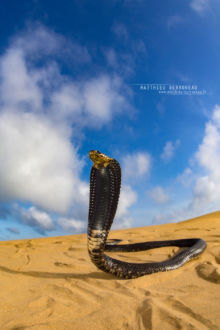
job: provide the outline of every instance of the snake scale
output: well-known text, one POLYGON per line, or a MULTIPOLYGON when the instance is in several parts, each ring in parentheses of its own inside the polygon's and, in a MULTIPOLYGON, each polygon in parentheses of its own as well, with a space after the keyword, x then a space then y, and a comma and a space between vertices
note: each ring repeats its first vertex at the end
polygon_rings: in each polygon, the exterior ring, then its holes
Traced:
POLYGON ((93 164, 90 176, 90 197, 88 223, 88 250, 91 260, 98 268, 119 278, 126 279, 135 278, 149 274, 171 270, 178 268, 187 262, 191 259, 196 257, 202 253, 206 247, 206 243, 204 240, 197 238, 179 239, 175 240, 157 241, 129 244, 112 245, 107 243, 107 239, 117 208, 120 193, 121 181, 121 170, 118 161, 105 155, 96 150, 91 150, 89 154, 93 164), (155 248, 166 247, 169 246, 174 246, 187 249, 182 250, 171 258, 162 262, 142 263, 131 263, 118 260, 110 257, 104 253, 107 251, 116 251, 129 252, 149 250, 155 248))

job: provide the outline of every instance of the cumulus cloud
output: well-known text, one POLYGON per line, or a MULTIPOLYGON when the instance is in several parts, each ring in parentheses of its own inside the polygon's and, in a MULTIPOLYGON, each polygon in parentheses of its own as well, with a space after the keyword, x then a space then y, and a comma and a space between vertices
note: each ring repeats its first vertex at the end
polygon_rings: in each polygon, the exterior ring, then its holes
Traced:
POLYGON ((209 0, 193 0, 190 2, 190 6, 197 14, 202 15, 209 7, 209 0))
POLYGON ((132 204, 136 202, 137 198, 137 195, 135 191, 128 185, 122 185, 119 202, 117 212, 116 211, 116 216, 117 218, 121 218, 127 215, 128 209, 132 204))
POLYGON ((4 105, 10 108, 25 109, 30 106, 33 112, 41 108, 42 102, 42 94, 39 88, 36 83, 36 80, 33 73, 27 73, 27 67, 24 60, 24 54, 21 49, 17 49, 12 48, 7 51, 5 55, 1 59, 0 63, 1 83, 0 89, 1 95, 1 99, 4 105))
POLYGON ((130 180, 140 178, 149 174, 150 169, 152 160, 150 154, 146 152, 135 152, 137 153, 128 154, 123 157, 122 162, 123 175, 125 179, 126 180, 130 180))
POLYGON ((180 144, 180 140, 179 139, 174 142, 176 143, 174 143, 171 141, 167 141, 163 149, 163 151, 161 155, 161 157, 165 162, 169 162, 174 156, 174 153, 176 149, 179 145, 180 144))
POLYGON ((220 170, 219 166, 220 162, 220 106, 216 105, 214 109, 212 117, 210 121, 208 121, 205 128, 205 132, 202 143, 201 143, 195 156, 198 163, 205 173, 197 178, 193 191, 193 199, 190 207, 196 210, 203 209, 209 205, 219 208, 220 196, 220 170))
POLYGON ((0 179, 1 183, 0 192, 0 199, 8 201, 28 201, 48 210, 60 212, 65 212, 70 207, 75 195, 79 194, 74 189, 79 171, 82 166, 76 151, 69 141, 69 137, 63 134, 44 118, 39 117, 31 113, 13 113, 5 112, 0 115, 0 141, 2 141, 0 149, 0 179))
MULTIPOLYGON (((126 90, 121 78, 115 75, 111 76, 111 77, 105 74, 101 74, 99 77, 93 78, 85 82, 65 82, 61 84, 60 89, 51 94, 51 103, 48 110, 51 117, 58 122, 65 121, 81 127, 81 128, 91 126, 89 127, 99 128, 103 125, 108 123, 114 116, 126 110, 132 111, 132 107, 130 106, 122 92, 126 90)), ((127 90, 129 95, 131 93, 127 90)))
POLYGON ((86 47, 82 46, 78 43, 66 38, 60 34, 59 34, 43 25, 37 23, 33 24, 29 24, 26 29, 22 31, 11 39, 13 46, 18 49, 22 49, 28 57, 28 61, 42 57, 42 55, 51 56, 55 56, 61 58, 66 57, 64 58, 73 59, 72 64, 87 63, 91 61, 91 57, 86 47))
POLYGON ((63 230, 68 232, 71 233, 81 232, 86 229, 86 226, 85 221, 73 219, 74 218, 70 218, 60 217, 57 222, 63 230))
POLYGON ((68 59, 75 66, 91 62, 91 57, 87 49, 75 42, 70 41, 41 25, 30 26, 25 30, 12 38, 8 48, 0 58, 0 95, 1 99, 0 110, 0 203, 11 202, 32 203, 31 209, 14 209, 13 215, 19 217, 23 222, 42 232, 54 229, 53 220, 49 212, 57 212, 60 226, 80 230, 75 221, 85 221, 87 216, 83 210, 87 210, 89 194, 89 183, 81 179, 81 173, 84 165, 77 148, 76 132, 86 127, 99 128, 111 121, 114 116, 124 111, 133 110, 129 103, 132 91, 124 83, 121 77, 103 72, 94 76, 89 76, 85 79, 75 78, 62 74, 59 62, 68 59))
POLYGON ((220 106, 216 105, 213 111, 212 116, 205 126, 204 136, 201 143, 198 148, 198 149, 193 158, 194 160, 192 168, 186 168, 183 173, 177 177, 177 180, 189 188, 187 201, 183 201, 182 206, 173 206, 162 213, 157 214, 154 218, 152 222, 162 222, 182 220, 197 216, 201 214, 219 210, 220 200, 220 166, 219 168, 220 160, 220 106))
POLYGON ((152 221, 153 224, 160 224, 162 223, 183 221, 193 217, 194 216, 198 216, 198 212, 197 214, 194 213, 185 206, 181 206, 177 207, 173 207, 173 208, 166 211, 164 209, 163 212, 162 212, 157 213, 153 218, 152 221))
POLYGON ((162 204, 167 203, 170 199, 169 197, 163 188, 159 186, 156 187, 154 187, 150 192, 149 190, 149 195, 152 199, 152 200, 158 204, 162 204))
POLYGON ((182 174, 178 175, 177 180, 177 182, 180 182, 183 186, 188 187, 192 184, 194 177, 194 175, 192 169, 189 167, 187 167, 182 174))
POLYGON ((50 231, 54 229, 54 223, 50 215, 46 212, 38 209, 34 206, 32 206, 26 209, 27 208, 22 207, 17 204, 18 205, 15 205, 13 210, 14 214, 16 214, 23 223, 28 225, 32 227, 37 231, 42 234, 46 231, 50 231))
POLYGON ((113 225, 113 229, 126 228, 130 227, 133 221, 133 219, 129 214, 129 208, 135 203, 137 199, 137 195, 135 191, 133 190, 131 186, 124 184, 123 183, 121 190, 118 207, 117 210, 114 223, 113 225))
POLYGON ((56 48, 60 49, 62 45, 57 36, 53 32, 46 29, 44 37, 39 37, 44 30, 41 26, 40 31, 33 30, 33 35, 30 40, 30 32, 17 38, 1 58, 0 63, 1 82, 0 89, 2 102, 7 107, 22 111, 41 112, 45 113, 51 120, 55 120, 60 123, 65 121, 69 124, 76 124, 81 127, 90 126, 101 126, 109 122, 115 114, 119 113, 126 110, 131 111, 132 109, 127 100, 131 95, 131 90, 125 85, 120 77, 114 74, 110 75, 103 73, 95 77, 91 77, 88 79, 78 80, 62 75, 59 68, 58 62, 48 60, 48 55, 57 55, 53 52, 56 48), (41 55, 45 61, 44 67, 37 66, 38 62, 31 59, 32 51, 41 55), (41 47, 47 49, 47 53, 40 51, 41 47), (47 44, 54 46, 47 48, 47 44), (36 36, 38 43, 33 37, 36 36), (33 46, 31 41, 33 38, 33 46))
POLYGON ((122 82, 120 78, 115 76, 113 79, 108 79, 110 78, 106 76, 102 76, 98 78, 92 79, 85 84, 84 95, 85 103, 85 107, 89 122, 90 120, 95 122, 100 121, 105 123, 112 119, 113 114, 119 112, 127 105, 124 96, 123 96, 117 92, 122 88, 122 82))

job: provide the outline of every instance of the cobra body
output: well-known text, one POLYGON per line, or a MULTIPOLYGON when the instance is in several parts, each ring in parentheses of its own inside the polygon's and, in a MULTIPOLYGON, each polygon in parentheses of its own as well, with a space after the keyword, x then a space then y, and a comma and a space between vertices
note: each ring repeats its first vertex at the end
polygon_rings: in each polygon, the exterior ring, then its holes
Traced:
POLYGON ((90 195, 88 227, 88 252, 93 263, 100 269, 117 277, 126 279, 139 277, 157 272, 161 272, 175 269, 181 266, 191 259, 196 257, 201 254, 206 247, 206 243, 203 239, 196 238, 160 241, 146 242, 133 244, 115 245, 107 244, 107 238, 116 212, 120 193, 121 179, 121 170, 118 161, 103 154, 96 150, 90 151, 90 157, 93 162, 93 166, 91 170, 90 179, 90 195), (180 252, 170 259, 161 262, 149 263, 129 263, 112 258, 104 253, 107 251, 120 251, 127 252, 142 251, 154 248, 166 247, 165 246, 185 247, 186 249, 180 252))

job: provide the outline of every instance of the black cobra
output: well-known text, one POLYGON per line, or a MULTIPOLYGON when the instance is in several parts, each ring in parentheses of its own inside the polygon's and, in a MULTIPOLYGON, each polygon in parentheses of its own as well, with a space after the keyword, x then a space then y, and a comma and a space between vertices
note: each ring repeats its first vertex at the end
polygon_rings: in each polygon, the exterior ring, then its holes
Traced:
POLYGON ((103 154, 96 150, 90 151, 90 157, 93 162, 93 166, 91 170, 90 179, 90 197, 88 227, 88 252, 93 263, 100 269, 105 272, 113 274, 117 277, 126 279, 135 278, 149 274, 171 270, 175 269, 201 254, 206 247, 206 243, 203 239, 196 238, 172 240, 147 242, 131 244, 117 245, 107 244, 107 239, 116 211, 120 192, 121 180, 121 170, 118 161, 103 154), (155 248, 166 247, 169 246, 184 247, 186 248, 171 258, 162 262, 148 263, 129 263, 112 258, 105 254, 105 251, 118 251, 127 252, 142 251, 155 248))

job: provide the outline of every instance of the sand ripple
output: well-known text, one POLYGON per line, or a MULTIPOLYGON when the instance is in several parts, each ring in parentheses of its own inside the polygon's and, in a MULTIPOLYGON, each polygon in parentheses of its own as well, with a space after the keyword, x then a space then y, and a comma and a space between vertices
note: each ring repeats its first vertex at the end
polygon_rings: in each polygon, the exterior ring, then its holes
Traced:
MULTIPOLYGON (((212 214, 180 223, 116 231, 112 232, 110 236, 111 240, 120 239, 130 243, 151 240, 173 239, 191 237, 201 237, 209 243, 204 255, 188 263, 178 270, 150 275, 132 280, 119 280, 96 269, 89 259, 87 252, 86 235, 82 235, 15 241, 0 242, 0 329, 9 330, 33 329, 37 330, 76 329, 112 330, 161 329, 169 330, 176 329, 220 329, 220 315, 219 311, 220 299, 220 211, 212 214)), ((170 247, 135 253, 117 253, 113 255, 123 260, 135 262, 164 260, 177 252, 178 248, 170 247)))

